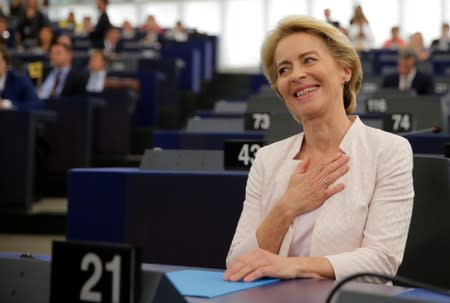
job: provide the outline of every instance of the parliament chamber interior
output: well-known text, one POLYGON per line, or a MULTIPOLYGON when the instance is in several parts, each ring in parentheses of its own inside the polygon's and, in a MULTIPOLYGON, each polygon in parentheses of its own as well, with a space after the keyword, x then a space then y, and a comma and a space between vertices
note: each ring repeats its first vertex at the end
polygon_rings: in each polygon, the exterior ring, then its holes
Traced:
MULTIPOLYGON (((428 90, 422 93, 418 88, 387 84, 387 78, 398 71, 400 59, 410 56, 402 50, 414 48, 405 33, 402 46, 381 47, 381 39, 367 48, 355 44, 363 72, 355 113, 365 125, 401 136, 410 143, 413 155, 414 202, 404 257, 392 284, 350 281, 333 301, 326 301, 338 281, 322 279, 262 280, 245 284, 222 281, 227 255, 243 208, 249 172, 258 149, 304 131, 262 73, 259 51, 262 41, 252 42, 249 64, 241 67, 231 57, 248 55, 246 48, 226 52, 235 41, 221 31, 195 28, 189 7, 213 8, 209 18, 220 16, 222 7, 229 15, 240 5, 247 8, 260 5, 268 15, 276 0, 210 1, 173 1, 177 7, 164 10, 164 1, 132 1, 138 20, 125 16, 131 9, 120 1, 55 1, 0 1, 0 58, 0 224, 0 302, 381 302, 450 302, 450 36, 448 32, 450 1, 440 0, 441 18, 432 22, 438 27, 433 37, 427 37, 426 53, 414 53, 414 70, 431 78, 428 90), (14 74, 28 85, 13 89, 1 73, 14 74), (438 37, 441 24, 443 33, 446 25, 448 46, 430 39, 438 37), (97 37, 99 24, 109 12, 108 27, 97 37), (55 70, 59 66, 70 69, 61 80, 55 70), (98 274, 89 286, 90 264, 98 274), (94 85, 93 74, 102 76, 101 86, 94 85)), ((335 3, 310 0, 299 6, 322 20, 322 10, 330 6, 333 12, 341 12, 335 3)), ((350 37, 352 29, 343 21, 331 23, 350 37)), ((410 1, 392 1, 399 13, 410 1)), ((370 3, 360 0, 370 21, 370 3)), ((350 7, 344 15, 350 17, 354 1, 343 1, 350 7)), ((244 27, 246 22, 239 19, 239 26, 244 27)), ((277 5, 288 5, 286 0, 277 5)))

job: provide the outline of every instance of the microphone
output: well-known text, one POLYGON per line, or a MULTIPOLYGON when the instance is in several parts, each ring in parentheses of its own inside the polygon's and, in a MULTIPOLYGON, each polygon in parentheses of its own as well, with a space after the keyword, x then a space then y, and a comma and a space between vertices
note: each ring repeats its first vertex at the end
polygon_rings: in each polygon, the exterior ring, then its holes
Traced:
POLYGON ((403 136, 408 135, 412 135, 426 133, 440 133, 442 130, 443 129, 439 126, 434 126, 430 128, 426 128, 413 131, 407 132, 398 133, 398 135, 402 135, 403 136))

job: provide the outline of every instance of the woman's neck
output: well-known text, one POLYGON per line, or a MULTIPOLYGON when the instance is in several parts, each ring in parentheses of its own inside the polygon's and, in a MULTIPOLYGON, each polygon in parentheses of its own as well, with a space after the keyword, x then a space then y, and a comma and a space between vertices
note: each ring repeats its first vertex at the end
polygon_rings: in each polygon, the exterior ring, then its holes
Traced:
POLYGON ((301 149, 308 153, 319 154, 327 154, 335 152, 339 149, 339 145, 352 123, 352 120, 344 113, 338 115, 334 114, 327 118, 321 118, 308 120, 303 122, 304 136, 304 140, 301 149))

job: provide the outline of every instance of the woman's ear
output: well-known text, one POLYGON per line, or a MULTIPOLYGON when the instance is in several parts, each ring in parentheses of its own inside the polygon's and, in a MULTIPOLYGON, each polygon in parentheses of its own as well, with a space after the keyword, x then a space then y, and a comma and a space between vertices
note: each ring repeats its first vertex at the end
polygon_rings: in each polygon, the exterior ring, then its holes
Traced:
POLYGON ((343 80, 344 84, 349 82, 351 78, 352 75, 352 71, 351 67, 344 67, 344 76, 343 80))

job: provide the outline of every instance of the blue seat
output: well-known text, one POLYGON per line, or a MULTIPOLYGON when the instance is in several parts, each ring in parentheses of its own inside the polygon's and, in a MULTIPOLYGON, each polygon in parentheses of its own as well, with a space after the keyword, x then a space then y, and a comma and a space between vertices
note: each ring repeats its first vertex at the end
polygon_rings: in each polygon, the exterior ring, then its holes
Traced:
POLYGON ((450 289, 450 258, 448 258, 450 251, 450 243, 448 239, 450 232, 450 222, 448 218, 450 211, 450 159, 442 157, 417 155, 414 158, 414 182, 415 194, 412 218, 405 250, 404 259, 398 271, 398 275, 447 289, 450 289))

